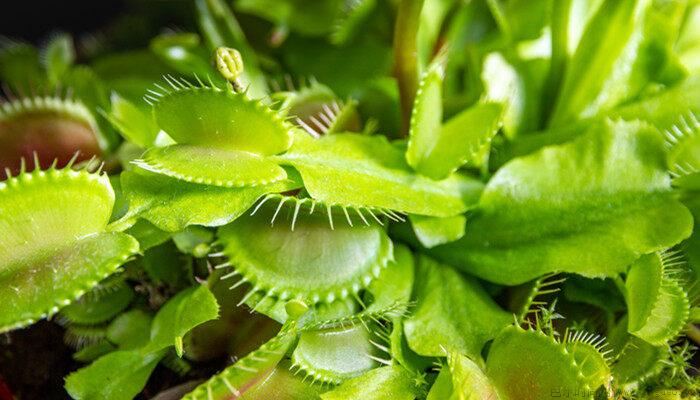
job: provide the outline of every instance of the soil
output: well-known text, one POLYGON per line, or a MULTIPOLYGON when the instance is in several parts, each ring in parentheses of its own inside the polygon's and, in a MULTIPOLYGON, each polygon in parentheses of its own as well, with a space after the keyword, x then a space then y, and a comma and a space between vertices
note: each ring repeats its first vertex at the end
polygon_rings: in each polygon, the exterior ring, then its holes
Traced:
MULTIPOLYGON (((52 321, 41 321, 27 328, 0 335, 0 400, 59 400, 70 399, 63 386, 65 377, 70 373, 86 365, 72 360, 73 349, 63 342, 64 328, 52 321)), ((139 400, 152 398, 162 391, 184 382, 195 380, 204 380, 222 369, 230 362, 221 358, 204 363, 197 363, 187 376, 181 377, 161 365, 156 368, 143 391, 137 398, 139 400)))
POLYGON ((4 380, 7 387, 16 399, 25 400, 40 399, 44 400, 63 399, 69 398, 63 387, 63 378, 72 371, 78 368, 79 364, 72 359, 72 349, 65 345, 63 341, 64 328, 54 323, 47 321, 41 321, 28 328, 11 332, 0 336, 0 381, 4 380))

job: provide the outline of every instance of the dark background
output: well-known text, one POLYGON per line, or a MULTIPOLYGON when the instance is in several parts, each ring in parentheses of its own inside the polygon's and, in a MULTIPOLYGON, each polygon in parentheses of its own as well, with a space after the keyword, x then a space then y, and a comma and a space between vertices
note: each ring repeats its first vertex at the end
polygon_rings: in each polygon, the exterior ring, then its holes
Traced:
POLYGON ((148 43, 148 39, 161 32, 163 28, 185 29, 194 28, 192 0, 0 0, 0 36, 41 44, 55 32, 67 32, 73 34, 76 40, 89 36, 107 37, 113 46, 119 47, 120 42, 128 43, 132 46, 144 45, 148 43))
MULTIPOLYGON (((34 42, 41 41, 49 33, 53 31, 64 31, 79 34, 95 30, 111 21, 117 16, 126 12, 129 7, 126 0, 7 0, 3 0, 0 10, 0 34, 10 37, 23 39, 34 42)), ((153 1, 145 0, 144 3, 153 1)))

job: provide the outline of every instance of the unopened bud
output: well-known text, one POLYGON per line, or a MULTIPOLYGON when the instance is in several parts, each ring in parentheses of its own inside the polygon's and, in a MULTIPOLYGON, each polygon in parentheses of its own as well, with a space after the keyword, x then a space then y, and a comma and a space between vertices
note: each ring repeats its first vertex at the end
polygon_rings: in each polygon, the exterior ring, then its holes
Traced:
POLYGON ((222 76, 227 80, 232 83, 236 91, 242 91, 243 86, 241 80, 244 69, 244 65, 241 54, 236 50, 232 48, 222 47, 217 48, 215 56, 217 69, 222 76))

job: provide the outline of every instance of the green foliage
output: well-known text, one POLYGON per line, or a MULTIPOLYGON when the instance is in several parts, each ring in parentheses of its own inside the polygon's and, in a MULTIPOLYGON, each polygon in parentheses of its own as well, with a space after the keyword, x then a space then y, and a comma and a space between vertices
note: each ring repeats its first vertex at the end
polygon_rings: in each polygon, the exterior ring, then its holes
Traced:
POLYGON ((425 74, 420 83, 411 117, 411 126, 406 157, 408 164, 420 173, 436 180, 446 178, 453 172, 468 162, 477 166, 481 164, 479 157, 498 131, 501 123, 502 107, 497 103, 488 103, 478 104, 463 111, 442 125, 442 66, 438 64, 431 67, 425 74))
MULTIPOLYGON (((182 352, 182 337, 189 331, 201 323, 217 318, 218 306, 213 295, 205 285, 184 290, 168 301, 156 315, 151 323, 147 322, 145 327, 150 326, 150 337, 144 345, 138 348, 115 351, 99 358, 91 364, 69 375, 66 380, 66 389, 73 398, 82 399, 104 398, 109 399, 131 399, 142 390, 154 368, 166 355, 166 349, 174 345, 180 356, 182 352)), ((125 334, 126 325, 136 324, 136 329, 144 327, 143 316, 136 314, 125 315, 114 322, 118 325, 110 328, 109 336, 124 348, 134 347, 134 338, 128 336, 132 334, 142 335, 147 332, 137 331, 125 334)))
POLYGON ((639 15, 643 14, 643 10, 651 2, 646 0, 639 0, 618 1, 611 0, 603 2, 592 18, 588 22, 576 49, 570 60, 569 67, 564 75, 557 103, 552 113, 551 125, 559 125, 581 116, 591 104, 604 85, 605 79, 611 75, 614 64, 632 35, 635 25, 639 23, 639 15))
POLYGON ((474 278, 462 276, 452 268, 438 263, 426 257, 422 257, 418 264, 415 294, 417 304, 410 317, 406 319, 404 326, 407 341, 412 350, 419 354, 427 356, 444 356, 444 347, 453 349, 478 360, 482 346, 513 320, 511 316, 497 306, 474 278))
POLYGON ((134 351, 116 351, 100 358, 88 367, 70 375, 66 380, 66 389, 72 398, 79 399, 107 398, 116 400, 131 399, 141 391, 151 373, 163 356, 163 352, 144 355, 134 351))
POLYGON ((413 228, 415 235, 422 245, 427 248, 431 248, 441 244, 449 243, 459 239, 464 235, 466 219, 463 215, 458 215, 450 217, 429 217, 417 215, 409 215, 409 219, 413 228))
POLYGON ((118 222, 127 225, 134 224, 137 218, 143 218, 163 230, 175 233, 189 225, 222 226, 235 219, 246 211, 261 197, 268 193, 292 190, 301 186, 294 181, 284 181, 263 186, 231 188, 191 183, 148 172, 131 172, 127 171, 121 174, 122 186, 126 190, 129 203, 129 212, 118 222))
POLYGON ((662 250, 689 236, 693 221, 687 209, 675 199, 670 186, 662 144, 657 133, 647 125, 619 121, 595 125, 571 143, 548 147, 532 155, 515 159, 500 169, 489 182, 481 198, 475 215, 468 224, 464 237, 456 242, 434 249, 434 255, 480 277, 500 283, 518 284, 550 272, 562 271, 575 273, 590 277, 613 277, 625 271, 627 266, 642 254, 662 250))
POLYGON ((311 197, 328 204, 375 209, 385 209, 414 214, 432 216, 452 216, 463 212, 473 206, 481 191, 481 184, 476 180, 459 175, 454 175, 447 179, 437 182, 414 174, 410 170, 401 151, 381 136, 364 136, 348 133, 326 136, 317 140, 304 135, 296 135, 294 143, 288 152, 279 157, 281 161, 294 167, 298 170, 311 197))
POLYGON ((692 341, 698 341, 700 177, 700 81, 698 77, 700 4, 693 0, 394 0, 239 0, 192 0, 194 15, 159 5, 115 22, 99 40, 54 33, 40 47, 0 37, 0 76, 7 99, 0 101, 0 332, 7 332, 55 315, 75 361, 85 364, 65 378, 65 390, 75 399, 124 399, 165 396, 210 400, 247 399, 428 399, 522 400, 551 398, 692 399, 700 396, 692 341), (197 32, 165 30, 158 24, 167 20, 197 32))
POLYGON ((218 306, 215 298, 208 288, 203 285, 195 288, 190 288, 182 291, 168 301, 154 318, 151 325, 150 341, 143 351, 148 352, 156 352, 164 348, 175 345, 178 356, 182 356, 182 340, 185 334, 199 324, 218 317, 218 306))

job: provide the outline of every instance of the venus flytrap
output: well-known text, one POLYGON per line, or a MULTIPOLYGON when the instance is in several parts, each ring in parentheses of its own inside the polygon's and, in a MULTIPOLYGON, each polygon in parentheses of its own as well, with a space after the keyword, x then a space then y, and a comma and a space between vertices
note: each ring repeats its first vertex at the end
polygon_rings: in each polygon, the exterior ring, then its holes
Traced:
POLYGON ((417 172, 436 180, 444 179, 468 162, 473 166, 483 165, 483 158, 488 150, 488 146, 502 124, 503 107, 499 103, 482 102, 464 111, 442 124, 442 88, 446 54, 437 58, 424 74, 419 84, 411 116, 408 146, 406 153, 406 160, 417 172))
POLYGON ((342 326, 302 332, 291 358, 293 371, 309 377, 309 380, 313 383, 336 385, 344 381, 362 375, 381 364, 376 360, 383 360, 380 345, 374 345, 372 341, 373 337, 372 331, 375 327, 359 324, 352 326, 342 326))
POLYGON ((0 221, 3 234, 1 250, 3 267, 1 292, 8 301, 3 302, 0 320, 0 330, 4 331, 29 324, 41 318, 53 315, 62 307, 69 304, 93 287, 102 279, 113 273, 139 249, 135 239, 124 233, 107 231, 106 227, 114 201, 114 193, 106 175, 99 171, 93 173, 83 170, 76 171, 71 168, 40 170, 37 159, 34 172, 26 172, 23 167, 19 174, 0 183, 0 201, 3 211, 0 221), (43 241, 36 243, 31 239, 42 234, 43 241))
POLYGON ((643 256, 631 266, 626 279, 626 286, 629 317, 628 331, 634 335, 653 345, 661 345, 678 335, 688 319, 689 303, 686 293, 681 286, 678 267, 681 257, 672 253, 660 253, 643 256))
POLYGON ((446 357, 446 365, 443 365, 436 380, 427 396, 427 400, 449 399, 480 400, 495 400, 499 399, 498 393, 484 373, 481 367, 467 357, 459 354, 458 352, 447 352, 446 357))
POLYGON ((393 258, 393 244, 377 222, 367 225, 352 226, 342 220, 338 211, 324 210, 321 204, 317 213, 309 215, 307 206, 301 211, 301 202, 297 202, 291 217, 289 207, 275 220, 286 198, 282 198, 277 208, 262 206, 255 215, 242 217, 219 231, 219 241, 222 246, 222 252, 229 260, 221 266, 233 266, 234 271, 225 277, 232 279, 233 287, 248 282, 252 285, 251 293, 261 291, 267 296, 284 301, 298 297, 311 305, 321 302, 331 303, 336 300, 356 296, 359 290, 367 286, 393 258), (325 211, 331 219, 334 213, 337 222, 331 229, 325 211), (253 248, 247 239, 251 237, 261 238, 253 248), (326 251, 332 248, 333 252, 326 251))
POLYGON ((135 295, 132 288, 127 284, 122 276, 115 275, 108 278, 102 282, 75 302, 68 306, 62 308, 59 314, 59 318, 69 324, 96 325, 110 320, 125 310, 133 299, 135 295))
POLYGON ((666 136, 666 143, 669 148, 668 160, 670 167, 670 171, 674 179, 674 185, 687 190, 696 190, 700 189, 700 180, 699 176, 700 160, 700 122, 697 117, 695 112, 689 111, 688 113, 681 115, 677 123, 671 126, 664 132, 666 136))
POLYGON ((321 394, 321 399, 326 400, 338 400, 361 397, 371 400, 376 400, 389 398, 397 400, 410 400, 422 395, 424 388, 416 381, 416 377, 404 368, 395 365, 393 366, 382 366, 371 370, 355 378, 346 381, 342 384, 327 392, 321 394))
POLYGON ((154 38, 144 51, 98 57, 80 66, 67 36, 56 36, 41 50, 15 42, 0 44, 0 78, 16 89, 33 80, 49 88, 72 87, 77 95, 21 96, 0 106, 0 161, 12 169, 0 189, 0 332, 53 316, 65 329, 64 339, 85 366, 68 375, 64 389, 75 399, 129 399, 172 386, 187 399, 429 399, 525 400, 576 392, 580 398, 653 398, 668 389, 678 389, 682 399, 699 395, 690 363, 697 311, 698 159, 698 82, 692 56, 694 2, 627 1, 569 2, 494 0, 469 2, 406 0, 395 2, 325 0, 312 5, 296 0, 248 0, 235 2, 236 16, 222 0, 193 0, 200 32, 169 32, 154 38), (100 156, 114 175, 74 168, 64 156, 79 150, 100 156), (30 172, 19 161, 28 138, 36 138, 37 168, 30 172), (187 395, 181 383, 201 379, 187 395), (109 138, 113 128, 121 133, 120 144, 109 138), (262 38, 248 26, 263 26, 262 38))
MULTIPOLYGON (((79 152, 75 161, 84 161, 102 153, 99 129, 93 113, 80 101, 63 95, 52 95, 17 98, 10 94, 7 100, 0 100, 0 152, 0 178, 7 178, 19 172, 21 159, 31 159, 36 154, 41 168, 48 168, 56 158, 58 167, 63 167, 79 152), (5 172, 8 168, 10 173, 5 172)), ((30 169, 35 165, 29 165, 30 169)))

